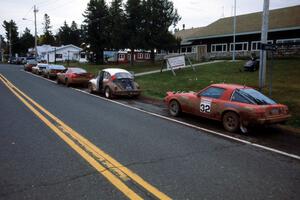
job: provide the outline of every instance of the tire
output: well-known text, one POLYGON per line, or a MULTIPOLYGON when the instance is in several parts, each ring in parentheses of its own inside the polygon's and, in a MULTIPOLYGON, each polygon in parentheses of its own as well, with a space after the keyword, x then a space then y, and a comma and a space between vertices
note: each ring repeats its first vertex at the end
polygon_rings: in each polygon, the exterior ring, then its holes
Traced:
POLYGON ((240 120, 239 116, 235 112, 230 111, 226 112, 223 116, 222 120, 223 124, 224 129, 230 132, 237 132, 239 130, 240 126, 240 120))
POLYGON ((48 72, 47 77, 49 80, 50 78, 50 76, 48 72))
POLYGON ((57 77, 57 81, 56 81, 58 85, 61 84, 59 77, 58 79, 57 77))
POLYGON ((181 107, 178 101, 176 100, 171 100, 169 104, 169 111, 172 116, 176 117, 180 115, 181 113, 181 107))
POLYGON ((112 93, 110 88, 108 87, 106 87, 104 91, 104 95, 107 99, 111 99, 112 97, 112 93))
POLYGON ((68 87, 70 87, 70 83, 69 83, 68 79, 65 79, 65 85, 68 87))
POLYGON ((95 93, 93 91, 92 84, 90 82, 88 85, 88 92, 91 94, 95 93))

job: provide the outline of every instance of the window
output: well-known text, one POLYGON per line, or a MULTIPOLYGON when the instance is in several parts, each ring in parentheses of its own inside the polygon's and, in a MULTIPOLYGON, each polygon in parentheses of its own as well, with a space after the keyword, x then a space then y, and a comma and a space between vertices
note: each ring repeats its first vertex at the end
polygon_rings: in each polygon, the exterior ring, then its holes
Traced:
POLYGON ((121 60, 125 59, 125 55, 123 54, 119 54, 118 56, 120 60, 121 60))
POLYGON ((221 44, 212 44, 211 47, 211 49, 212 47, 211 52, 226 52, 227 50, 227 44, 225 43, 221 44))
POLYGON ((143 59, 143 53, 138 53, 137 56, 138 59, 143 59))
POLYGON ((62 54, 55 54, 56 59, 57 58, 61 58, 62 60, 62 54))
MULTIPOLYGON (((248 51, 248 42, 237 42, 239 43, 235 43, 235 51, 248 51)), ((230 51, 233 51, 233 43, 230 43, 230 51)))
POLYGON ((145 59, 150 59, 150 54, 148 53, 145 54, 145 59))
POLYGON ((184 48, 181 48, 181 52, 184 53, 186 52, 186 48, 182 47, 184 48))
POLYGON ((190 53, 192 52, 192 48, 191 47, 187 47, 187 51, 185 52, 190 53))
POLYGON ((211 87, 207 89, 200 94, 200 96, 205 97, 215 98, 217 99, 221 97, 225 90, 226 89, 214 87, 211 87))
POLYGON ((291 39, 281 39, 276 41, 277 44, 287 44, 293 46, 291 47, 295 47, 299 46, 300 40, 300 38, 293 38, 291 39), (296 43, 298 44, 295 44, 296 43))
POLYGON ((240 92, 235 91, 232 96, 231 99, 231 101, 236 102, 244 103, 248 104, 252 104, 251 102, 239 93, 240 92))
MULTIPOLYGON (((251 51, 257 51, 261 48, 260 47, 261 42, 259 41, 252 41, 251 44, 251 51)), ((268 39, 267 44, 273 44, 273 40, 269 40, 268 39)))

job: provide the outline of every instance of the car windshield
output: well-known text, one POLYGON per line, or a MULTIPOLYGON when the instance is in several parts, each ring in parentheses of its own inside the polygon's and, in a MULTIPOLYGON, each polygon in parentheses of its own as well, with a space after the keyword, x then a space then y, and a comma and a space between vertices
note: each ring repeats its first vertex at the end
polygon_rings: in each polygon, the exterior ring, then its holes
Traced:
POLYGON ((117 79, 133 79, 133 77, 130 73, 122 72, 120 73, 116 73, 115 76, 117 79))
POLYGON ((237 92, 254 104, 261 105, 270 105, 275 104, 277 103, 268 97, 264 95, 258 91, 253 89, 247 88, 243 89, 238 89, 237 92))
POLYGON ((71 72, 79 74, 86 73, 87 73, 87 71, 83 69, 79 68, 71 68, 71 72))

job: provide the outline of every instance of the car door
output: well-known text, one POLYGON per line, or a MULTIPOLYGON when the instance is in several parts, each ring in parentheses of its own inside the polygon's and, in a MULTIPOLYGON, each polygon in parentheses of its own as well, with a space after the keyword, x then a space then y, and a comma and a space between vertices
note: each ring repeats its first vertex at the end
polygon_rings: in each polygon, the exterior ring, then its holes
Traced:
POLYGON ((196 103, 195 108, 195 114, 203 117, 215 119, 219 114, 219 106, 222 102, 221 98, 225 91, 225 89, 223 88, 211 86, 211 87, 208 88, 198 93, 197 96, 198 97, 196 101, 194 102, 196 103))
POLYGON ((101 73, 100 71, 97 77, 97 81, 98 91, 101 92, 103 88, 103 79, 105 71, 101 71, 101 73))

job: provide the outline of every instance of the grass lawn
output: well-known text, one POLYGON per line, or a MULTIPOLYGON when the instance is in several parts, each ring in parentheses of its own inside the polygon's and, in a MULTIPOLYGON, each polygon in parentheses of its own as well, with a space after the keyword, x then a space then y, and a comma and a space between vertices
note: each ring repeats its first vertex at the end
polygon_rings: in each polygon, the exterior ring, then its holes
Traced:
MULTIPOLYGON (((149 62, 139 62, 141 63, 136 62, 133 66, 130 66, 130 64, 111 64, 99 65, 91 64, 73 63, 69 63, 70 68, 72 66, 80 67, 87 70, 87 71, 92 73, 96 75, 99 71, 105 68, 121 68, 125 69, 129 71, 134 71, 132 72, 137 73, 161 69, 162 63, 160 62, 151 63, 149 62)), ((66 62, 64 63, 60 63, 67 67, 67 63, 66 62)))
MULTIPOLYGON (((177 76, 173 76, 171 72, 167 72, 154 74, 139 77, 135 78, 143 90, 143 95, 159 99, 162 99, 165 95, 167 91, 197 91, 213 83, 222 83, 220 82, 230 83, 245 84, 245 85, 257 88, 258 86, 258 71, 254 72, 244 72, 242 67, 245 61, 232 62, 227 61, 196 67, 196 73, 191 68, 182 70, 177 70, 176 72, 177 76)), ((277 102, 288 105, 293 117, 287 124, 298 128, 300 127, 300 59, 288 59, 286 60, 275 60, 273 68, 273 81, 272 98, 277 102)), ((268 96, 269 96, 268 83, 269 85, 269 72, 267 69, 267 86, 262 92, 268 96)), ((272 64, 269 60, 267 65, 272 64)))

